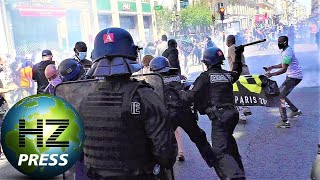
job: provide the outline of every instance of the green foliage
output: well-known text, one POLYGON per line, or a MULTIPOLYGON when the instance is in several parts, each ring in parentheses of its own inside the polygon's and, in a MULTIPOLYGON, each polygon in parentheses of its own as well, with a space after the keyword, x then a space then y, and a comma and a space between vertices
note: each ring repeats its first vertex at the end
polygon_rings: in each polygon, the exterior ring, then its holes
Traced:
POLYGON ((197 4, 193 6, 188 6, 188 7, 180 11, 180 18, 181 26, 184 30, 185 29, 192 27, 208 27, 213 24, 212 23, 211 17, 212 13, 206 5, 202 4, 197 4))
POLYGON ((170 32, 170 28, 172 24, 172 19, 173 11, 165 7, 162 8, 164 9, 155 11, 157 27, 158 32, 160 32, 162 30, 168 32, 170 32))

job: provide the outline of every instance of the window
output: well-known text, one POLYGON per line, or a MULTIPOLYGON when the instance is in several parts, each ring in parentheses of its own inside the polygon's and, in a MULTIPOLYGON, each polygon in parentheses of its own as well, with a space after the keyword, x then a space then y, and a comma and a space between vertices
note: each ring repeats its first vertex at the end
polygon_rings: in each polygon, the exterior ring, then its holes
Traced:
POLYGON ((130 29, 135 29, 135 18, 132 16, 120 16, 120 26, 121 28, 130 29))

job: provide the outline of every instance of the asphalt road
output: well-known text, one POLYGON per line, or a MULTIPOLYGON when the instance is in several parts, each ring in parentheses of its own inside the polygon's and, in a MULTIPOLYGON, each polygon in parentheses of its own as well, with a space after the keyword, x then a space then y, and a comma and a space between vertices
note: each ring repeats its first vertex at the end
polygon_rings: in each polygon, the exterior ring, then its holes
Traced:
MULTIPOLYGON (((289 96, 293 101, 302 111, 303 115, 298 118, 293 119, 291 122, 292 127, 289 129, 277 129, 274 125, 279 119, 278 108, 252 107, 253 115, 250 116, 247 125, 237 125, 234 135, 236 138, 246 171, 247 178, 254 180, 258 179, 273 180, 304 180, 309 178, 311 168, 317 152, 319 113, 319 88, 301 88, 296 90, 289 96)), ((182 163, 177 162, 175 166, 175 174, 177 180, 186 180, 218 179, 213 170, 208 168, 194 145, 184 133, 183 141, 185 148, 185 153, 186 161, 182 163)), ((200 116, 199 125, 207 132, 207 138, 210 139, 210 131, 211 127, 210 122, 205 116, 200 116)))
MULTIPOLYGON (((237 125, 234 135, 236 138, 246 171, 247 179, 251 180, 304 180, 309 179, 311 167, 317 152, 317 146, 319 139, 319 111, 320 99, 319 94, 320 90, 319 81, 319 55, 316 51, 296 53, 304 72, 304 79, 292 93, 288 96, 298 108, 302 110, 303 115, 295 119, 291 120, 291 128, 287 129, 278 129, 273 126, 279 119, 279 114, 277 108, 252 107, 253 115, 250 116, 247 125, 237 125)), ((183 136, 184 154, 186 158, 186 162, 177 162, 174 167, 175 176, 177 180, 213 180, 218 179, 214 171, 207 167, 195 146, 183 131, 183 136)), ((262 66, 272 65, 279 62, 279 54, 273 53, 266 55, 260 54, 247 57, 247 62, 250 68, 251 74, 263 74, 262 66)), ((28 179, 16 170, 5 160, 0 160, 0 180, 11 180, 28 179)), ((200 127, 204 129, 207 134, 207 137, 210 142, 210 135, 211 125, 206 116, 201 116, 199 122, 200 127)), ((274 78, 280 83, 285 77, 274 78)), ((199 67, 190 68, 196 71, 199 67)), ((60 176, 55 179, 63 179, 60 176)))

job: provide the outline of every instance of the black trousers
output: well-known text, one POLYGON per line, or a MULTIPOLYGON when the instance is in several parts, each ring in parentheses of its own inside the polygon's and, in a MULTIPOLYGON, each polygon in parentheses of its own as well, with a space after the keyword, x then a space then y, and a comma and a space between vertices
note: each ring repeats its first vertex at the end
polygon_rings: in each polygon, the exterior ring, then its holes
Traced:
POLYGON ((174 128, 175 130, 178 126, 180 127, 186 132, 191 140, 197 147, 202 157, 206 162, 209 167, 213 167, 214 163, 215 163, 215 159, 210 143, 207 141, 206 134, 198 125, 197 122, 197 117, 196 119, 197 114, 193 114, 190 108, 182 109, 170 109, 169 107, 170 114, 170 118, 174 128))
POLYGON ((239 120, 239 114, 235 107, 226 109, 218 110, 219 118, 212 119, 212 130, 211 134, 212 142, 212 149, 216 159, 218 160, 214 167, 216 172, 220 179, 245 179, 245 174, 244 169, 241 158, 236 141, 233 135, 234 130, 239 120))
POLYGON ((280 87, 280 92, 279 96, 281 101, 280 104, 280 112, 281 118, 284 122, 285 121, 287 120, 287 116, 285 102, 288 104, 291 111, 294 112, 298 111, 298 109, 287 97, 291 92, 294 88, 296 86, 300 83, 302 79, 298 79, 287 77, 286 78, 286 79, 280 87))

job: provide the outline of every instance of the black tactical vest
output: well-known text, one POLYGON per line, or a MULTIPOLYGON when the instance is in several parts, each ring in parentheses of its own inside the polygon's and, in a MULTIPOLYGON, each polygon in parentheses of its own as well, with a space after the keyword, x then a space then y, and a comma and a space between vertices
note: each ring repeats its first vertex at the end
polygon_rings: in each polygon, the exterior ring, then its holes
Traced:
POLYGON ((163 76, 164 84, 164 91, 165 101, 168 108, 178 108, 182 106, 183 104, 182 100, 181 100, 177 91, 183 89, 183 85, 181 83, 181 79, 179 75, 172 75, 170 76, 163 76))
POLYGON ((113 171, 129 172, 143 167, 147 164, 151 162, 151 149, 144 130, 143 114, 132 114, 132 108, 132 100, 135 93, 140 86, 144 86, 143 84, 137 81, 128 80, 126 81, 119 82, 113 81, 102 81, 98 82, 94 90, 88 94, 87 98, 82 101, 80 108, 80 114, 84 121, 86 138, 84 145, 84 161, 86 166, 98 169, 113 171))
POLYGON ((216 69, 212 68, 214 69, 209 69, 206 73, 208 76, 209 84, 208 91, 208 95, 209 105, 212 106, 234 105, 233 87, 232 82, 232 76, 230 72, 225 70, 220 69, 216 69))

